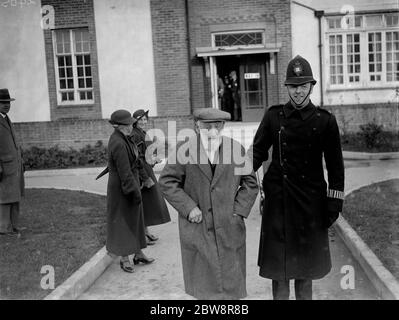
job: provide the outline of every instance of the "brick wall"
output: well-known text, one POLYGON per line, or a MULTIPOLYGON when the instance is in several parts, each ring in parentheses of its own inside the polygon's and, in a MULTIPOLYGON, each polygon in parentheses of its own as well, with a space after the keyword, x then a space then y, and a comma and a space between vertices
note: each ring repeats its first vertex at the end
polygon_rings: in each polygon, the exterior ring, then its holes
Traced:
POLYGON ((236 30, 246 24, 250 30, 250 23, 261 23, 266 32, 266 43, 280 42, 283 46, 277 56, 277 66, 275 75, 267 75, 268 85, 268 105, 288 100, 287 95, 282 84, 284 82, 286 65, 291 58, 291 45, 290 2, 277 0, 202 0, 198 1, 188 0, 188 31, 187 24, 186 1, 180 0, 163 1, 159 0, 152 0, 151 5, 154 51, 158 113, 162 115, 170 114, 185 115, 192 113, 190 108, 211 107, 210 78, 205 77, 205 64, 202 58, 196 57, 196 47, 211 47, 211 29, 215 26, 226 26, 226 30, 236 30), (188 33, 190 42, 186 42, 188 33), (188 59, 188 44, 190 52, 188 59))
POLYGON ((185 13, 185 0, 151 0, 151 10, 152 24, 155 76, 157 106, 159 116, 177 115, 190 115, 189 77, 189 73, 187 45, 187 33, 185 13))
POLYGON ((359 126, 371 122, 375 122, 378 124, 383 125, 384 130, 399 132, 399 103, 386 103, 384 104, 376 104, 354 105, 344 105, 324 106, 324 108, 332 112, 336 118, 341 132, 355 132, 359 131, 359 126))
POLYGON ((97 51, 95 25, 94 15, 93 0, 42 0, 42 5, 50 5, 54 7, 55 17, 55 29, 66 28, 71 29, 81 27, 87 27, 89 32, 91 51, 91 58, 94 94, 94 104, 86 105, 78 105, 58 106, 57 99, 56 79, 55 75, 53 42, 51 30, 44 30, 46 61, 48 80, 51 120, 66 119, 70 118, 81 119, 97 119, 101 118, 101 103, 99 85, 97 51))
POLYGON ((272 0, 248 0, 244 1, 238 0, 202 0, 200 1, 189 1, 189 20, 191 48, 192 70, 192 94, 193 108, 210 107, 211 100, 210 83, 210 78, 205 77, 204 63, 202 59, 196 57, 195 47, 212 47, 211 29, 217 27, 224 27, 223 31, 252 29, 251 24, 261 25, 265 30, 265 39, 266 43, 271 44, 276 42, 282 44, 280 51, 277 55, 277 66, 275 75, 267 75, 268 84, 267 91, 269 105, 274 103, 286 101, 287 96, 283 86, 277 87, 276 83, 283 83, 285 78, 285 70, 292 53, 291 42, 290 5, 290 1, 272 0))
MULTIPOLYGON (((68 119, 59 121, 39 122, 14 123, 18 141, 19 141, 23 149, 34 147, 38 147, 49 148, 58 145, 61 149, 66 149, 70 148, 79 149, 89 144, 93 145, 100 140, 106 145, 113 130, 107 119, 85 119, 79 120, 68 119)), ((149 127, 160 129, 165 133, 165 137, 174 135, 184 128, 193 128, 192 116, 170 116, 168 117, 154 117, 150 119, 149 127), (176 125, 176 131, 168 132, 168 121, 174 121, 176 125)))

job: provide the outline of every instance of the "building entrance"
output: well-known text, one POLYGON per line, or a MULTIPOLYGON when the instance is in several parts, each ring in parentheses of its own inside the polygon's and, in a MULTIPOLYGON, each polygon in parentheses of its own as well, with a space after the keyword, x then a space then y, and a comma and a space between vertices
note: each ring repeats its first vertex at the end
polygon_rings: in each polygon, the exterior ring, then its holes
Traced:
POLYGON ((222 56, 216 57, 217 90, 218 98, 218 108, 231 114, 232 121, 258 121, 263 117, 264 109, 267 103, 266 98, 266 64, 267 54, 250 54, 252 55, 232 56, 222 56))

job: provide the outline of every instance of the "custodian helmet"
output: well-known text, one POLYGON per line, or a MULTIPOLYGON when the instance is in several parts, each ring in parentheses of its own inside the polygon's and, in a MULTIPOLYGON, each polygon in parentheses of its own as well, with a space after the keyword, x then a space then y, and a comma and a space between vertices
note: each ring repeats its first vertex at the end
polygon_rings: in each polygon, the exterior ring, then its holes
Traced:
POLYGON ((308 61, 299 55, 298 55, 290 61, 287 68, 285 85, 300 85, 311 82, 314 86, 317 82, 313 77, 312 70, 310 65, 308 61))

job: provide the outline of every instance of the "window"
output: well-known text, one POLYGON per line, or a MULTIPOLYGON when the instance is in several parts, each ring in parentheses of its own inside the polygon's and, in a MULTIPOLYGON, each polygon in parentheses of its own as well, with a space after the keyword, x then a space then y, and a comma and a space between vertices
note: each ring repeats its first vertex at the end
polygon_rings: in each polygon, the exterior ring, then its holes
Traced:
POLYGON ((399 81, 399 30, 394 32, 387 32, 386 35, 386 61, 387 77, 387 81, 390 82, 395 81, 399 81))
POLYGON ((382 72, 382 39, 381 32, 377 32, 373 33, 368 33, 368 57, 369 71, 370 81, 381 81, 382 77, 381 78, 382 72))
POLYGON ((347 15, 349 16, 341 17, 333 17, 327 18, 328 26, 329 29, 342 29, 355 28, 362 27, 363 20, 363 16, 351 15, 347 15))
POLYGON ((342 35, 332 35, 328 38, 330 38, 330 76, 331 84, 342 84, 344 79, 343 74, 343 54, 342 35))
POLYGON ((399 25, 399 14, 387 14, 386 17, 386 26, 389 27, 398 27, 399 25))
POLYGON ((215 46, 218 47, 245 46, 250 45, 254 45, 263 44, 263 32, 246 32, 244 33, 235 33, 215 34, 214 36, 215 46))
POLYGON ((360 80, 360 72, 361 68, 360 59, 360 36, 357 32, 356 34, 347 34, 347 69, 349 82, 353 83, 354 82, 359 82, 360 80))
POLYGON ((366 16, 366 26, 369 27, 382 27, 383 25, 383 15, 369 15, 371 16, 366 16))
POLYGON ((326 44, 326 53, 329 59, 329 64, 327 69, 329 84, 332 88, 343 88, 344 86, 369 87, 397 86, 399 81, 399 13, 365 15, 355 16, 327 17, 326 22, 326 39, 328 46, 326 44))
POLYGON ((90 46, 89 33, 87 28, 67 30, 56 30, 53 37, 54 41, 57 85, 57 95, 59 104, 76 104, 93 103, 93 88, 92 69, 90 53, 90 46))

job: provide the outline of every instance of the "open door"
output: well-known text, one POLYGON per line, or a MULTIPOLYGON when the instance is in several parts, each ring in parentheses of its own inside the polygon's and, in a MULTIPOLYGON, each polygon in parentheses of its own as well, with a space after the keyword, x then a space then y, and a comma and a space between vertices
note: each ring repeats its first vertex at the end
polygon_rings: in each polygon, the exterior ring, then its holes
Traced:
POLYGON ((266 98, 266 55, 262 54, 258 54, 256 55, 249 55, 241 56, 240 63, 240 70, 239 74, 240 78, 241 104, 242 120, 248 122, 254 121, 255 122, 259 122, 263 117, 265 107, 267 103, 266 98))

